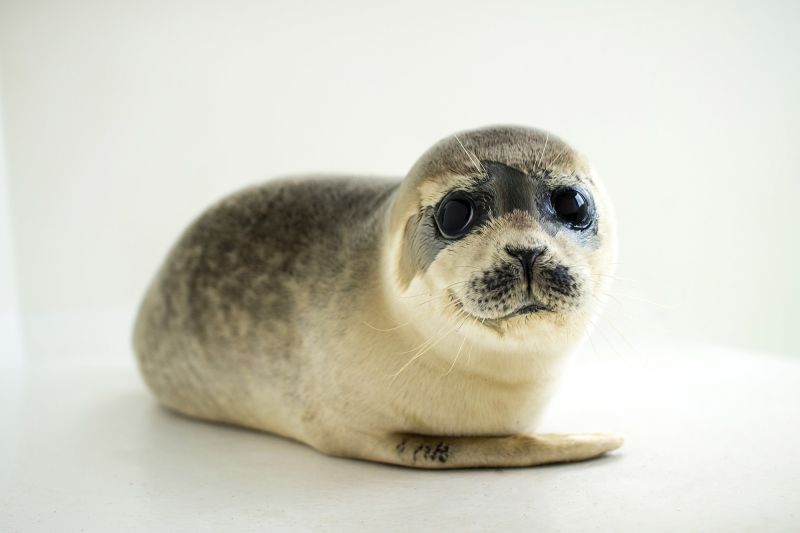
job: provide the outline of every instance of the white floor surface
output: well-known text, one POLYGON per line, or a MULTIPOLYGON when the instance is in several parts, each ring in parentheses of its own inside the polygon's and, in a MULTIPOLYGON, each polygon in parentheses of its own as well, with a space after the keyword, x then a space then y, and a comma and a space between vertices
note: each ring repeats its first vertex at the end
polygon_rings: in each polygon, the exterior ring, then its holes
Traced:
POLYGON ((300 444, 256 432, 192 421, 159 409, 145 389, 132 362, 118 365, 81 362, 0 368, 0 532, 166 532, 305 531, 754 531, 800 531, 800 358, 698 347, 601 356, 588 350, 577 357, 546 417, 543 431, 609 431, 625 436, 627 445, 610 456, 591 462, 535 468, 468 471, 420 471, 324 456, 300 444))

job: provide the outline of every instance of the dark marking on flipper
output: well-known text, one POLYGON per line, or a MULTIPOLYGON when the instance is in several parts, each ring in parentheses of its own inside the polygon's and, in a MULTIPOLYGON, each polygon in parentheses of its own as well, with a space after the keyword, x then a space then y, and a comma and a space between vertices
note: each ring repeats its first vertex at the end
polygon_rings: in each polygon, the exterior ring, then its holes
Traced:
MULTIPOLYGON (((433 445, 422 443, 415 447, 411 457, 411 462, 416 463, 420 454, 422 459, 435 462, 446 463, 452 455, 451 446, 440 440, 435 446, 433 445)), ((396 448, 401 457, 405 447, 406 442, 404 439, 396 448)))
POLYGON ((398 454, 398 455, 402 457, 403 452, 404 454, 406 443, 406 439, 402 439, 402 441, 396 445, 396 450, 398 454))

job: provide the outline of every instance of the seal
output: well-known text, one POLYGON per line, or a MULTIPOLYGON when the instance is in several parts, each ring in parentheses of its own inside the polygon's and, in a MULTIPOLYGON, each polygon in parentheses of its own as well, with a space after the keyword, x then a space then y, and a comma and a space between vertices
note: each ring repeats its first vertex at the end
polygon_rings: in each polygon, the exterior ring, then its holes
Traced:
POLYGON ((145 382, 164 406, 188 416, 258 429, 301 441, 327 454, 422 468, 502 467, 585 460, 620 447, 622 439, 604 434, 536 434, 534 430, 567 355, 580 343, 606 292, 617 248, 611 203, 585 158, 557 137, 543 131, 519 127, 489 127, 448 137, 427 150, 403 179, 314 176, 273 181, 235 193, 204 212, 179 239, 146 294, 135 324, 134 347, 145 382))

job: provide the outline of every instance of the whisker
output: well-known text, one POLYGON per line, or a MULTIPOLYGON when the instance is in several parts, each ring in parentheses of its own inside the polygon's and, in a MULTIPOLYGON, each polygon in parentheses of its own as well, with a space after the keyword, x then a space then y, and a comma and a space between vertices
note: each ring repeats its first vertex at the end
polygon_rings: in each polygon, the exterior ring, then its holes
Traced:
POLYGON ((467 150, 457 135, 454 135, 454 137, 464 152, 481 175, 489 175, 485 168, 475 154, 467 150))
POLYGON ((396 296, 397 298, 404 299, 417 298, 425 296, 430 296, 430 293, 421 293, 423 294, 413 295, 404 295, 396 296))
MULTIPOLYGON (((458 360, 463 347, 466 341, 467 337, 466 338, 466 334, 463 338, 453 362, 448 370, 444 375, 445 376, 450 374, 454 368, 458 360)), ((462 322, 458 329, 460 330, 463 325, 467 321, 469 317, 466 317, 462 322)))
POLYGON ((363 324, 378 332, 388 332, 396 330, 409 324, 409 322, 404 323, 394 327, 388 328, 379 328, 372 325, 365 321, 363 321, 363 324))
POLYGON ((549 139, 549 133, 550 132, 546 133, 546 137, 544 145, 543 145, 541 153, 535 164, 536 167, 540 167, 544 157, 545 152, 549 139))
POLYGON ((617 276, 618 275, 604 274, 597 273, 595 274, 590 274, 589 277, 595 280, 600 277, 608 278, 617 281, 625 281, 634 283, 638 283, 641 281, 632 278, 617 276))
POLYGON ((560 160, 564 155, 567 151, 567 147, 564 147, 555 158, 551 161, 550 166, 555 166, 557 162, 561 161, 560 160))
POLYGON ((416 307, 420 307, 426 304, 439 299, 445 296, 449 296, 448 289, 457 285, 468 283, 471 280, 461 280, 463 281, 458 281, 446 286, 442 288, 442 293, 427 300, 422 302, 418 303, 416 307))
POLYGON ((460 284, 468 283, 471 280, 461 280, 463 281, 458 281, 444 287, 443 286, 443 290, 460 284))
POLYGON ((597 358, 598 354, 598 353, 596 348, 592 339, 592 332, 588 332, 587 337, 588 342, 589 340, 590 345, 592 348, 593 353, 597 358))
POLYGON ((401 355, 414 352, 421 349, 425 348, 441 331, 447 327, 446 324, 439 327, 429 338, 424 341, 419 345, 408 350, 397 352, 396 355, 401 355))
POLYGON ((601 335, 608 346, 614 351, 615 355, 619 357, 623 357, 622 355, 614 344, 603 331, 600 325, 597 321, 590 320, 589 321, 593 328, 592 329, 601 335))
POLYGON ((443 297, 448 296, 446 292, 443 292, 443 293, 433 297, 429 299, 418 304, 416 307, 421 307, 421 306, 436 300, 443 297))
POLYGON ((628 347, 633 353, 637 350, 634 347, 616 326, 611 321, 608 317, 601 315, 601 319, 604 319, 608 325, 609 325, 628 347))
MULTIPOLYGON (((471 363, 471 355, 474 347, 474 343, 470 343, 469 352, 468 350, 467 359, 467 365, 468 367, 471 363)), ((475 320, 475 321, 477 325, 477 320, 475 320)))
POLYGON ((639 297, 627 294, 619 293, 616 294, 608 293, 603 294, 614 299, 622 306, 623 304, 616 298, 619 297, 627 298, 631 300, 652 305, 659 308, 669 310, 675 310, 674 306, 667 305, 660 303, 652 301, 639 297))
POLYGON ((390 375, 394 380, 407 368, 415 361, 424 355, 445 338, 451 333, 456 330, 459 326, 455 326, 447 331, 439 337, 436 341, 432 343, 428 346, 420 350, 395 373, 390 375))

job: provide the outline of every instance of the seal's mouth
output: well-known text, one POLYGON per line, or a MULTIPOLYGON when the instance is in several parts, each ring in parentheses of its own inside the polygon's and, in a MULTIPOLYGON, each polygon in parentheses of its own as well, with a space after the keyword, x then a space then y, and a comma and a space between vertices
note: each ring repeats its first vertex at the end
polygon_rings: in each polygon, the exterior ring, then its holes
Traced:
POLYGON ((501 318, 510 318, 515 316, 519 316, 536 313, 550 310, 545 306, 535 302, 530 304, 525 305, 519 308, 505 317, 501 318))
POLYGON ((503 316, 499 317, 493 320, 500 321, 505 321, 513 318, 532 315, 550 310, 549 308, 536 302, 532 302, 524 305, 514 311, 503 316))
POLYGON ((529 302, 521 306, 512 312, 502 316, 496 317, 480 317, 473 314, 466 310, 463 304, 459 298, 450 289, 449 294, 451 302, 454 302, 457 309, 475 319, 486 326, 495 327, 500 323, 513 318, 536 314, 542 312, 551 311, 551 309, 537 302, 529 302))

